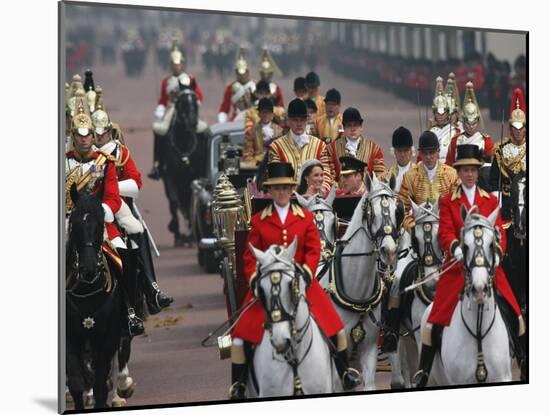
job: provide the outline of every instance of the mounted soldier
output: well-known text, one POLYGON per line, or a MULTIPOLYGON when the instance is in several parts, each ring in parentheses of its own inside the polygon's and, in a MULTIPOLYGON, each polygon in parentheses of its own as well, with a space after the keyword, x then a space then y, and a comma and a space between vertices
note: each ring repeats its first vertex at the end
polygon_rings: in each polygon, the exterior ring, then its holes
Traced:
MULTIPOLYGON (((461 211, 462 206, 469 210, 473 205, 477 206, 479 214, 486 217, 498 209, 498 201, 496 197, 488 193, 476 185, 479 173, 479 168, 482 164, 479 147, 472 144, 465 144, 458 147, 457 158, 453 166, 457 169, 460 180, 450 193, 440 198, 440 220, 438 234, 439 244, 447 256, 446 265, 454 259, 456 263, 440 277, 428 322, 422 332, 422 346, 419 371, 415 375, 415 387, 423 387, 427 384, 432 364, 440 339, 444 327, 449 325, 454 311, 458 303, 465 284, 463 259, 465 254, 461 242, 461 232, 464 226, 461 211)), ((519 306, 500 265, 506 248, 506 236, 502 227, 502 221, 499 214, 496 220, 496 258, 494 264, 494 285, 499 294, 496 299, 503 318, 507 324, 521 371, 522 380, 525 378, 525 329, 519 306)), ((480 261, 476 257, 476 265, 483 266, 483 256, 480 261)))
MULTIPOLYGON (((443 80, 441 77, 437 77, 436 81, 435 96, 432 105, 433 117, 434 117, 433 121, 435 125, 430 128, 430 131, 434 133, 438 139, 439 143, 439 158, 441 162, 445 162, 452 137, 460 133, 461 131, 451 123, 451 102, 449 98, 445 93, 443 86, 443 80)), ((419 155, 419 160, 421 160, 422 154, 419 155)))
POLYGON ((217 118, 219 123, 234 120, 240 112, 247 110, 252 104, 252 97, 255 92, 256 82, 250 78, 250 74, 248 64, 246 60, 244 48, 240 48, 235 67, 236 80, 229 83, 225 86, 224 93, 217 118))
POLYGON ((262 52, 262 56, 260 60, 259 69, 260 78, 268 83, 270 97, 273 101, 274 105, 278 107, 284 108, 284 100, 282 91, 281 87, 271 80, 275 72, 280 76, 280 70, 277 66, 268 50, 264 48, 262 52))
MULTIPOLYGON (((178 48, 176 41, 174 39, 170 56, 170 65, 172 74, 163 79, 161 86, 161 94, 156 108, 154 114, 155 124, 169 124, 173 114, 169 109, 172 107, 174 94, 177 90, 179 83, 190 86, 195 92, 198 102, 202 102, 205 98, 199 85, 194 76, 185 72, 185 59, 183 54, 178 48)), ((153 167, 147 176, 154 180, 159 180, 162 171, 163 163, 162 156, 163 134, 154 127, 154 160, 153 167)))
POLYGON ((103 91, 98 89, 98 98, 96 108, 92 115, 92 120, 95 132, 95 144, 99 152, 106 156, 108 160, 114 163, 117 175, 119 193, 121 197, 121 207, 115 215, 116 222, 128 236, 130 249, 128 259, 134 262, 141 272, 137 274, 141 278, 141 282, 150 314, 157 314, 174 300, 161 291, 157 282, 149 244, 148 236, 142 222, 133 215, 136 210, 135 200, 139 195, 142 184, 141 175, 132 157, 129 149, 121 139, 121 134, 114 129, 114 125, 105 109, 103 101, 103 91))
POLYGON ((135 314, 136 271, 130 254, 114 222, 115 216, 121 208, 121 201, 115 164, 103 154, 93 149, 93 138, 94 132, 93 125, 85 98, 84 89, 79 89, 75 95, 75 114, 72 120, 71 131, 74 149, 67 152, 65 165, 66 171, 66 212, 68 216, 72 208, 72 201, 70 195, 70 189, 74 184, 79 193, 93 193, 101 196, 103 209, 105 213, 106 249, 110 257, 119 267, 118 277, 124 290, 127 308, 128 330, 130 335, 138 335, 144 332, 143 321, 135 314))
POLYGON ((329 148, 329 154, 334 165, 335 173, 335 180, 339 182, 342 167, 341 167, 339 159, 344 156, 350 156, 361 160, 366 166, 366 171, 371 177, 374 173, 378 176, 382 176, 385 172, 385 166, 384 157, 380 147, 375 142, 368 139, 362 135, 363 129, 363 119, 359 111, 356 108, 350 107, 344 111, 342 118, 342 122, 344 130, 340 137, 330 143, 329 148))
POLYGON ((307 122, 307 110, 305 102, 297 98, 289 103, 288 110, 288 124, 290 128, 289 132, 285 135, 277 139, 270 144, 268 149, 270 162, 285 162, 291 164, 295 172, 299 171, 301 167, 307 160, 316 159, 322 162, 323 168, 323 191, 328 192, 332 186, 334 169, 329 157, 328 149, 324 142, 315 137, 304 132, 307 122))
MULTIPOLYGON (((254 215, 250 220, 251 227, 244 256, 244 275, 251 288, 244 301, 245 304, 252 300, 255 285, 258 280, 260 271, 254 255, 251 251, 250 246, 266 251, 271 245, 279 245, 285 248, 297 237, 297 249, 295 255, 296 266, 308 283, 306 296, 311 306, 310 310, 320 328, 331 341, 335 350, 335 364, 345 390, 354 389, 360 382, 360 374, 354 369, 349 367, 347 355, 347 342, 343 324, 328 297, 319 284, 315 276, 321 252, 320 236, 314 223, 313 214, 290 201, 296 183, 295 172, 291 164, 276 162, 268 165, 268 180, 263 183, 273 198, 273 203, 254 215)), ((246 387, 248 372, 248 363, 251 357, 250 346, 261 342, 264 332, 263 323, 266 318, 261 304, 257 301, 241 315, 232 333, 233 343, 231 350, 232 370, 232 385, 229 392, 230 399, 245 399, 247 394, 246 387)))
MULTIPOLYGON (((445 93, 449 102, 450 116, 450 120, 451 124, 462 132, 464 130, 460 114, 460 96, 458 88, 456 81, 455 75, 452 71, 451 73, 449 73, 445 88, 445 93)), ((466 98, 464 104, 467 104, 466 98)))

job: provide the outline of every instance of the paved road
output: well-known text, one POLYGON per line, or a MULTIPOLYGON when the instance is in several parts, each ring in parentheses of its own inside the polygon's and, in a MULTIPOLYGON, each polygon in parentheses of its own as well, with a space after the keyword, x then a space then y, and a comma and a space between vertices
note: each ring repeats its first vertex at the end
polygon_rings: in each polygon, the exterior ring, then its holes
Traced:
MULTIPOLYGON (((162 254, 155 262, 159 282, 162 288, 175 298, 173 306, 146 321, 146 335, 134 338, 130 372, 138 384, 134 395, 127 405, 145 405, 166 403, 195 402, 226 399, 230 378, 230 361, 219 361, 217 348, 201 348, 200 341, 205 335, 224 320, 226 313, 221 278, 215 274, 205 274, 198 265, 194 248, 173 248, 173 239, 167 228, 169 211, 161 182, 152 181, 145 176, 151 166, 153 142, 151 130, 152 114, 158 98, 161 80, 165 73, 154 62, 150 54, 142 77, 133 79, 126 78, 121 65, 93 67, 95 82, 103 87, 106 107, 112 119, 120 124, 124 130, 133 156, 143 176, 144 182, 138 204, 162 254)), ((365 127, 366 135, 380 143, 388 162, 394 162, 389 152, 392 131, 399 125, 408 126, 415 136, 418 132, 418 108, 387 93, 335 75, 324 68, 319 68, 322 93, 332 87, 339 88, 343 97, 342 111, 347 106, 358 106, 366 120, 365 127)), ((191 67, 189 71, 197 77, 206 97, 201 109, 201 117, 211 124, 215 121, 223 91, 224 82, 218 78, 206 79, 200 67, 191 67)), ((292 79, 279 79, 287 103, 292 97, 292 79)), ((378 372, 376 385, 380 388, 389 388, 389 373, 378 372)), ((487 130, 494 136, 500 136, 498 123, 489 123, 487 130)))

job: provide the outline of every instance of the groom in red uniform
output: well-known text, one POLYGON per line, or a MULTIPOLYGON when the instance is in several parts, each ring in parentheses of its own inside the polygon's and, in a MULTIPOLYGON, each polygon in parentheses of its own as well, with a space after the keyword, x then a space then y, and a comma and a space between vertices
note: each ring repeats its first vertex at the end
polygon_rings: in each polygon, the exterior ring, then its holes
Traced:
MULTIPOLYGON (((488 217, 498 206, 498 199, 477 186, 482 155, 478 146, 474 144, 464 144, 457 147, 457 159, 453 165, 457 170, 461 183, 451 192, 439 199, 440 219, 438 237, 441 249, 446 253, 448 261, 453 258, 458 261, 439 280, 427 326, 422 331, 422 347, 419 370, 415 375, 414 382, 417 388, 426 386, 436 350, 435 344, 444 327, 449 325, 464 285, 463 260, 465 256, 460 245, 461 231, 464 225, 461 213, 462 204, 469 210, 475 204, 478 208, 479 214, 488 217)), ((497 256, 494 284, 497 291, 496 300, 513 342, 523 381, 525 377, 525 361, 524 357, 525 345, 524 325, 519 306, 500 264, 506 250, 506 235, 502 227, 502 221, 499 213, 495 226, 497 235, 497 256)))
MULTIPOLYGON (((268 179, 264 183, 273 198, 273 203, 251 218, 251 227, 246 246, 252 246, 265 252, 271 245, 279 245, 285 248, 296 238, 298 244, 294 259, 303 269, 308 286, 306 293, 311 313, 324 334, 331 339, 336 349, 335 364, 345 390, 353 389, 361 383, 359 371, 349 367, 347 353, 347 341, 343 324, 332 303, 317 281, 315 275, 321 252, 319 235, 311 213, 290 201, 294 189, 296 185, 294 169, 290 163, 276 163, 268 164, 268 179)), ((244 399, 246 395, 246 380, 248 372, 244 347, 246 342, 250 344, 259 344, 263 338, 265 317, 265 312, 259 301, 241 315, 232 333, 233 343, 231 350, 232 368, 232 385, 230 389, 230 399, 244 399)), ((257 268, 255 256, 248 248, 244 255, 244 273, 251 286, 256 276, 257 268)), ((254 297, 250 289, 243 303, 247 303, 254 297)))

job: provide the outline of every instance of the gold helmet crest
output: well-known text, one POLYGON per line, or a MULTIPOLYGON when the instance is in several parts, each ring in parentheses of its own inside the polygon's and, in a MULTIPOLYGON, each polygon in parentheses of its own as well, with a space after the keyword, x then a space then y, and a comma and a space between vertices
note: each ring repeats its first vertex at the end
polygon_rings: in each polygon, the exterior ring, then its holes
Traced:
POLYGON ((510 118, 509 122, 515 129, 520 129, 526 126, 526 105, 522 90, 520 88, 516 88, 513 92, 512 96, 510 118))
POLYGON ((74 74, 72 79, 67 96, 67 101, 66 108, 68 113, 73 117, 75 113, 76 103, 76 92, 83 89, 82 81, 80 75, 74 74))
POLYGON ((98 98, 97 101, 97 106, 91 117, 96 134, 104 134, 108 130, 112 128, 112 124, 110 118, 105 109, 103 99, 103 93, 102 88, 98 86, 96 90, 98 98))
POLYGON ((75 95, 75 113, 72 119, 71 124, 71 132, 74 134, 78 134, 84 136, 90 134, 93 130, 93 125, 88 110, 88 106, 86 101, 86 97, 83 89, 79 89, 75 95))
POLYGON ((246 60, 246 53, 245 49, 241 47, 239 50, 237 60, 235 66, 235 70, 238 75, 243 75, 247 73, 248 71, 248 64, 246 60))
POLYGON ((445 93, 443 83, 443 78, 439 76, 436 78, 435 95, 432 105, 432 109, 434 113, 436 112, 440 114, 444 114, 445 112, 449 112, 449 101, 445 93))
POLYGON ((463 116, 462 114, 463 121, 472 124, 476 122, 480 122, 481 127, 483 124, 479 107, 476 97, 473 84, 470 80, 466 85, 464 99, 463 116))
POLYGON ((273 59, 269 51, 265 47, 263 50, 261 60, 260 58, 259 72, 262 77, 268 77, 274 74, 275 72, 280 73, 280 71, 273 59))
POLYGON ((177 45, 177 39, 173 38, 172 42, 172 46, 170 54, 170 60, 171 64, 180 64, 184 63, 184 58, 183 54, 179 49, 177 45))
POLYGON ((456 82, 455 73, 451 72, 448 77, 445 89, 445 92, 448 98, 450 111, 452 113, 458 112, 460 105, 460 96, 456 82))

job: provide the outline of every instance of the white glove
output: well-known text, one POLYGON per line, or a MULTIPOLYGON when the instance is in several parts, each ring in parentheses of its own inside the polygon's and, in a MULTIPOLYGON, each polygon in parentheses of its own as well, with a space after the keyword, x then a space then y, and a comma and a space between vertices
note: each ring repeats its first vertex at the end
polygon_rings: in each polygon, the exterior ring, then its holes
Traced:
POLYGON ((160 104, 156 107, 156 108, 154 112, 155 119, 158 121, 162 120, 166 111, 166 107, 164 105, 160 104))
POLYGON ((218 121, 218 123, 223 123, 227 121, 228 117, 227 113, 223 112, 220 112, 217 117, 218 121))
POLYGON ((463 252, 461 247, 459 246, 457 246, 454 251, 454 256, 457 261, 462 261, 464 258, 463 252))
POLYGON ((112 223, 114 220, 114 215, 111 209, 107 204, 103 203, 102 204, 104 211, 104 221, 108 223, 112 223))
POLYGON ((135 198, 139 195, 139 189, 135 180, 131 179, 127 179, 118 182, 119 192, 121 196, 123 196, 135 198))

